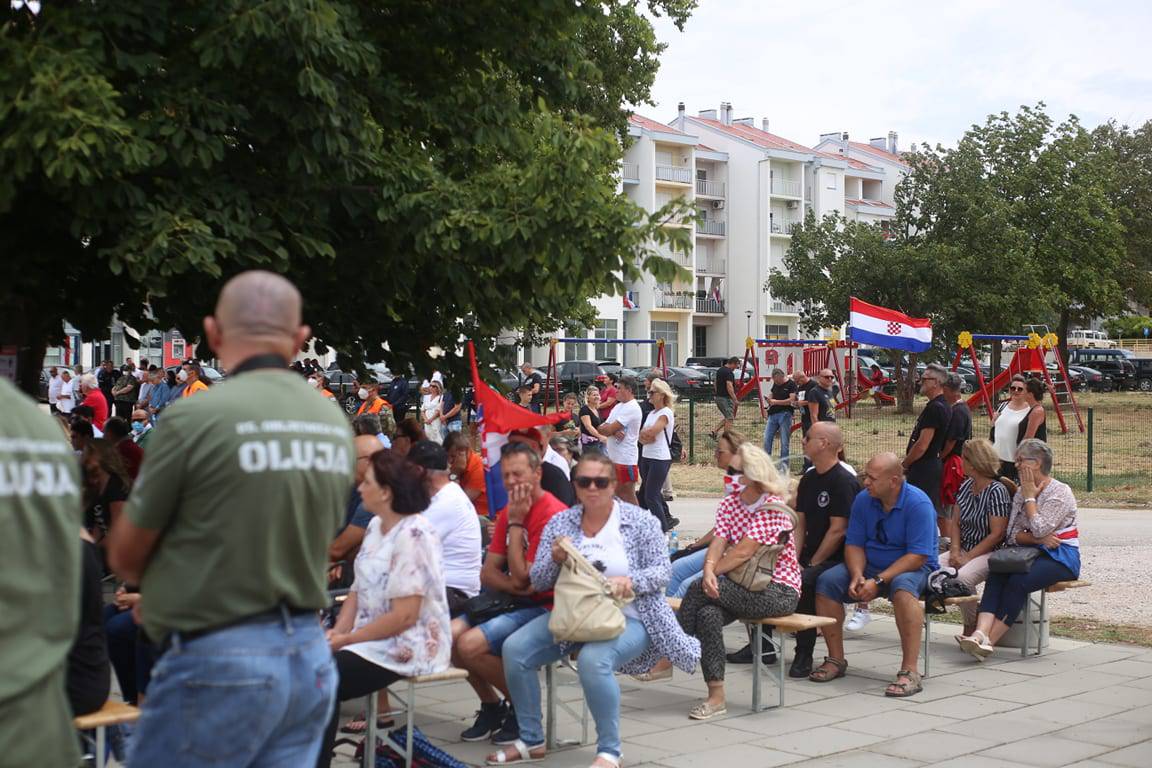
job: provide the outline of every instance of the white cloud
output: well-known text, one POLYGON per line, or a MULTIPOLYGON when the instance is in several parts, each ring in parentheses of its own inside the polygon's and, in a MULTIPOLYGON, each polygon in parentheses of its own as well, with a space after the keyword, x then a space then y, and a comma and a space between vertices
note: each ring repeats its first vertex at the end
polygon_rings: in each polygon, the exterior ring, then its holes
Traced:
POLYGON ((922 141, 952 144, 972 123, 982 123, 988 114, 1042 101, 1057 122, 1073 112, 1089 127, 1111 118, 1134 125, 1152 118, 1152 55, 1147 37, 1152 25, 1152 3, 1138 2, 1051 0, 1047 2, 975 0, 951 4, 897 0, 876 3, 842 2, 787 4, 757 0, 703 0, 682 34, 663 19, 656 22, 659 39, 669 44, 652 92, 657 106, 642 105, 636 110, 666 122, 674 117, 678 100, 692 113, 732 101, 735 116, 769 117, 771 131, 812 146, 820 133, 845 130, 859 141, 898 130, 902 148, 922 141))

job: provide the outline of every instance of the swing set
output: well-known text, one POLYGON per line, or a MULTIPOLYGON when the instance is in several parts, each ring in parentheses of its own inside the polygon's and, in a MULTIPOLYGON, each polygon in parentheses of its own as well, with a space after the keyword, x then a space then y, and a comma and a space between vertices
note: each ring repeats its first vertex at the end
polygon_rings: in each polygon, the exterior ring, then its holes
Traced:
POLYGON ((771 376, 761 371, 761 349, 765 369, 781 368, 788 375, 801 370, 810 376, 825 368, 831 369, 841 394, 835 409, 844 411, 851 418, 852 405, 872 386, 866 379, 860 383, 856 362, 857 343, 836 339, 753 339, 749 336, 745 341, 745 353, 737 390, 737 405, 750 391, 756 390, 762 419, 767 415, 766 401, 761 382, 771 383, 771 376))
POLYGON ((653 367, 661 369, 665 378, 667 377, 667 368, 665 354, 665 339, 631 339, 627 338, 613 339, 565 338, 554 338, 549 340, 549 355, 547 367, 547 376, 542 408, 543 414, 547 414, 551 403, 558 411, 561 406, 560 383, 558 373, 559 363, 557 349, 558 343, 573 344, 623 344, 656 345, 656 358, 653 367))

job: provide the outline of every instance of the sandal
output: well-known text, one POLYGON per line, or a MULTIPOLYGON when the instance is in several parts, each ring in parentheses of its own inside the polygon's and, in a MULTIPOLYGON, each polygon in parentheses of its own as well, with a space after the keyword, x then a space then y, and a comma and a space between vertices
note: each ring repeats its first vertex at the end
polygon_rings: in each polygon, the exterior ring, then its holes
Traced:
POLYGON ((535 745, 530 747, 518 739, 486 759, 485 764, 491 766, 519 763, 534 763, 543 761, 547 753, 542 753, 533 756, 532 751, 546 749, 544 744, 535 745))
POLYGON ((902 670, 897 673, 896 678, 888 687, 885 691, 885 696, 898 698, 909 697, 915 695, 923 690, 922 683, 922 677, 917 671, 909 670, 902 670), (906 678, 908 682, 900 682, 900 678, 906 678))
POLYGON ((718 716, 727 714, 726 704, 713 705, 706 701, 697 705, 690 711, 688 715, 691 719, 698 720, 707 720, 718 716))
POLYGON ((958 640, 961 649, 968 653, 979 660, 983 661, 994 652, 994 648, 985 634, 977 629, 972 635, 965 637, 960 637, 958 640))
POLYGON ((848 666, 846 660, 825 657, 820 666, 809 674, 808 679, 813 682, 824 683, 844 677, 848 666), (836 669, 834 674, 828 667, 829 663, 836 669))
MULTIPOLYGON (((341 733, 357 735, 362 735, 366 733, 367 729, 367 724, 366 715, 362 713, 355 717, 339 729, 341 733)), ((395 721, 392 719, 377 718, 377 729, 392 729, 395 725, 395 721)))
POLYGON ((608 753, 599 752, 596 755, 590 768, 600 768, 598 763, 602 760, 615 768, 619 768, 621 759, 608 753))

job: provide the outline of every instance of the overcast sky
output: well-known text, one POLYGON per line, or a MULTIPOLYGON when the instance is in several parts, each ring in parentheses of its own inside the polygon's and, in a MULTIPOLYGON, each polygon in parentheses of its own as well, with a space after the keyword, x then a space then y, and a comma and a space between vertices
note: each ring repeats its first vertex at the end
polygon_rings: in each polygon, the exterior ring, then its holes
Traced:
POLYGON ((636 111, 664 122, 675 117, 678 100, 692 113, 732 101, 735 117, 769 118, 771 131, 810 147, 821 133, 847 130, 854 141, 899 132, 901 149, 914 142, 953 144, 963 131, 992 113, 1042 101, 1058 121, 1072 112, 1089 128, 1112 117, 1134 126, 1152 117, 1152 1, 1062 0, 997 2, 993 0, 849 2, 786 3, 775 0, 703 0, 682 33, 664 20, 656 21, 659 39, 668 43, 652 94, 657 106, 641 105, 636 111))

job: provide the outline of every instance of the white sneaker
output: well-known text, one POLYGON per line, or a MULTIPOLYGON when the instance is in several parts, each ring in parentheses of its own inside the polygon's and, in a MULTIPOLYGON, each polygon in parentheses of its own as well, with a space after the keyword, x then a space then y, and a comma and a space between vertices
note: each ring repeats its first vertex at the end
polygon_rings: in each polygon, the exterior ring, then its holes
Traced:
POLYGON ((846 630, 855 631, 859 630, 866 626, 872 619, 871 615, 869 610, 857 608, 850 619, 844 625, 846 630))

